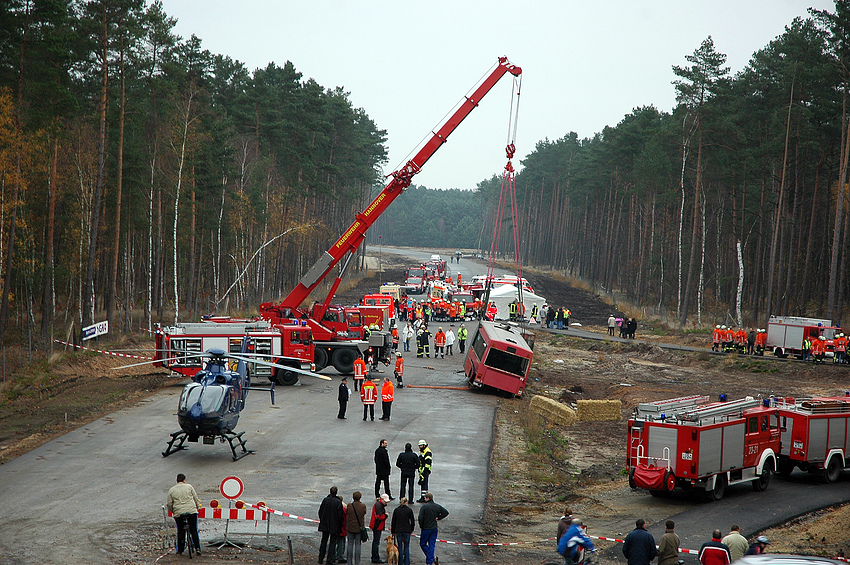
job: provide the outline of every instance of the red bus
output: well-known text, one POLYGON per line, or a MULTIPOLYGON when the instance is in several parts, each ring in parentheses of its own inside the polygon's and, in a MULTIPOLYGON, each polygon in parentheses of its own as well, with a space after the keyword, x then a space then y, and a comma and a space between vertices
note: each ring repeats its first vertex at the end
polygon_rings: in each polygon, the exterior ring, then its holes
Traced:
POLYGON ((531 347, 522 336, 519 330, 507 324, 484 321, 480 324, 471 342, 464 365, 464 370, 471 386, 493 388, 515 396, 521 396, 526 385, 533 354, 531 347))

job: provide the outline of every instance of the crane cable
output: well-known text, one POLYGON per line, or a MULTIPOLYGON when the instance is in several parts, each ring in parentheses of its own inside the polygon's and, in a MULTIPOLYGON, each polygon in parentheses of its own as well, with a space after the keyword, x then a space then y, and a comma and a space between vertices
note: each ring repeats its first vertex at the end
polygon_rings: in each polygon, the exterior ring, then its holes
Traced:
POLYGON ((515 170, 512 164, 512 159, 515 154, 515 143, 518 125, 519 106, 522 76, 514 77, 510 107, 506 150, 507 162, 503 171, 499 202, 496 210, 494 231, 491 246, 485 285, 484 302, 485 313, 489 304, 489 300, 492 283, 494 279, 495 259, 501 234, 501 229, 505 208, 509 204, 511 208, 511 218, 513 229, 513 235, 516 282, 518 293, 518 303, 523 305, 522 294, 522 275, 518 218, 516 195, 515 170))

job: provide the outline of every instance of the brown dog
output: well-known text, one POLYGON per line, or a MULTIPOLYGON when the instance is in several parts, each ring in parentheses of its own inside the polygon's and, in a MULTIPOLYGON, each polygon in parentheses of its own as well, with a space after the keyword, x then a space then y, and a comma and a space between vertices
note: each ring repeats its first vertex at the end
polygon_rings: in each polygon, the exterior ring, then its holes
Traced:
POLYGON ((389 565, 398 565, 399 559, 399 553, 398 548, 394 542, 392 534, 386 538, 386 547, 387 561, 389 565))

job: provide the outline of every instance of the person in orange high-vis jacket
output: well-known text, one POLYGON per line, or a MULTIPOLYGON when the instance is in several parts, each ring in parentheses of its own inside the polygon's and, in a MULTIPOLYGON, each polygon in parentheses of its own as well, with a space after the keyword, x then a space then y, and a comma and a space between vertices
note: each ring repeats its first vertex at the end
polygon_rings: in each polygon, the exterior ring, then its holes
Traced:
POLYGON ((364 406, 364 415, 363 420, 367 420, 367 413, 370 413, 371 420, 374 421, 374 408, 377 398, 377 388, 369 376, 367 376, 361 388, 361 400, 364 406))
POLYGON ((353 363, 354 377, 354 391, 358 391, 360 389, 367 374, 367 366, 365 362, 362 357, 358 357, 353 363))
POLYGON ((392 337, 392 347, 393 351, 397 351, 399 342, 399 334, 397 326, 393 325, 391 333, 392 337))
POLYGON ((720 351, 720 344, 722 340, 720 325, 716 325, 716 327, 712 333, 712 340, 713 344, 712 347, 712 351, 720 351))
POLYGON ((389 421, 392 405, 394 398, 394 386, 390 378, 386 377, 383 380, 381 391, 382 407, 382 415, 380 420, 389 421))
POLYGON ((446 335, 442 327, 439 327, 438 332, 434 335, 435 359, 438 353, 442 359, 444 357, 445 353, 446 335))
POLYGON ((396 352, 396 362, 394 371, 394 375, 397 381, 399 389, 404 387, 403 381, 404 367, 404 360, 401 352, 396 352))
POLYGON ((766 347, 767 336, 765 329, 758 329, 756 339, 756 355, 763 355, 766 347))
POLYGON ((458 310, 457 301, 453 301, 449 306, 449 317, 451 321, 455 321, 458 315, 458 310))

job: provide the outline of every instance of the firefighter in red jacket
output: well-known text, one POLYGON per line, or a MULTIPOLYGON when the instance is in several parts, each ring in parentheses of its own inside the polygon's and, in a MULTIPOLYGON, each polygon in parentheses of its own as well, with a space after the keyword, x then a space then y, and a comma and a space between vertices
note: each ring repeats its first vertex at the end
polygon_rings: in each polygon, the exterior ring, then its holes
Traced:
POLYGON ((396 352, 396 362, 394 371, 394 375, 397 381, 399 389, 404 387, 403 381, 404 367, 404 360, 401 352, 396 352))
POLYGON ((446 339, 446 335, 442 327, 440 327, 434 336, 435 355, 435 359, 439 353, 440 358, 444 358, 445 350, 446 339))
POLYGON ((712 333, 712 351, 720 351, 720 344, 722 340, 720 325, 716 325, 716 326, 712 333))
POLYGON ((766 339, 767 341, 766 332, 764 329, 758 329, 756 339, 756 355, 763 355, 766 347, 766 339))
POLYGON ((360 391, 361 395, 361 400, 364 406, 364 413, 363 420, 367 420, 367 412, 370 416, 372 421, 374 421, 374 408, 377 398, 377 386, 372 382, 371 378, 367 375, 365 381, 362 386, 360 391))
POLYGON ((813 360, 813 364, 819 363, 823 363, 824 361, 826 345, 825 339, 823 336, 819 336, 817 339, 813 339, 811 343, 811 353, 813 360))
POLYGON ((394 386, 392 383, 390 378, 386 377, 383 380, 381 391, 382 407, 382 415, 380 420, 389 421, 391 412, 392 404, 394 397, 394 386))
POLYGON ((393 351, 397 351, 399 342, 399 333, 396 325, 393 325, 391 333, 392 337, 392 349, 393 351))
POLYGON ((368 371, 366 362, 364 361, 362 357, 358 357, 353 363, 354 379, 354 391, 358 391, 362 385, 368 371))

